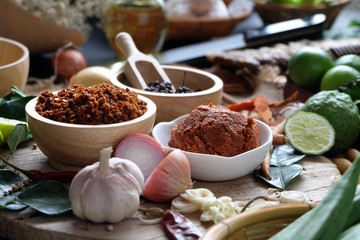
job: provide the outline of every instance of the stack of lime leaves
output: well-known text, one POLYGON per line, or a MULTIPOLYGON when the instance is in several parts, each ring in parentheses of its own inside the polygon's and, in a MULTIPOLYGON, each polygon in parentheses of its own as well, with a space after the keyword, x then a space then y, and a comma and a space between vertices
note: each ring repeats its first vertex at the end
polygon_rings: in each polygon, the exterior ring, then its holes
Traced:
POLYGON ((300 112, 294 114, 287 119, 284 129, 285 134, 289 140, 289 144, 295 149, 304 154, 309 155, 320 155, 328 152, 332 154, 341 152, 352 146, 356 141, 360 132, 360 121, 359 110, 357 106, 360 94, 360 56, 353 54, 345 55, 334 61, 327 52, 321 49, 313 47, 304 47, 295 53, 290 59, 288 67, 291 80, 296 84, 301 87, 309 89, 317 93, 308 99, 305 103, 300 112))
POLYGON ((0 99, 0 146, 7 144, 11 151, 13 152, 18 144, 21 142, 31 138, 31 135, 29 131, 28 125, 26 121, 25 110, 25 106, 34 96, 27 96, 14 86, 9 94, 0 99))

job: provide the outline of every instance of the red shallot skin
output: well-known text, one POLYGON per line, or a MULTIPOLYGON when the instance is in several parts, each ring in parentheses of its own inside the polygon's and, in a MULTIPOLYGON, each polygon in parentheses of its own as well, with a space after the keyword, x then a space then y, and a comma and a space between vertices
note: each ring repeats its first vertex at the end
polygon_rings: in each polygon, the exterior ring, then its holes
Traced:
POLYGON ((157 140, 150 136, 145 134, 136 133, 127 136, 119 143, 114 152, 114 156, 120 158, 127 159, 137 164, 140 169, 144 175, 144 179, 146 180, 158 165, 166 156, 165 150, 157 140))
POLYGON ((142 195, 146 198, 152 201, 157 202, 165 202, 170 201, 182 193, 187 189, 192 187, 191 173, 190 166, 189 162, 185 154, 179 149, 175 149, 164 158, 151 174, 146 181, 142 195))
POLYGON ((73 49, 65 49, 67 50, 60 51, 53 54, 52 61, 53 68, 56 76, 62 79, 70 80, 70 78, 81 70, 87 67, 87 64, 85 58, 81 52, 77 50, 73 49))

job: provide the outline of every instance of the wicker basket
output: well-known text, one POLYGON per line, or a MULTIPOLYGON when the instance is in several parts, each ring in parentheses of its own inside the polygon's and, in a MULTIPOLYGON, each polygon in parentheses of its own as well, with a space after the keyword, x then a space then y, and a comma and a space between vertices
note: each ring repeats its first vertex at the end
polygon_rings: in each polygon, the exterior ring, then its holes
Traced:
POLYGON ((252 240, 258 240, 267 239, 274 235, 292 222, 315 206, 303 203, 297 204, 284 204, 265 208, 258 210, 248 210, 248 211, 229 218, 209 228, 200 240, 218 240, 223 239, 252 240))
POLYGON ((327 19, 327 28, 331 27, 337 16, 344 6, 350 3, 350 0, 335 0, 331 2, 326 4, 322 4, 315 6, 298 6, 286 4, 267 3, 261 2, 257 0, 253 0, 255 4, 255 8, 257 12, 262 19, 266 23, 272 23, 291 19, 307 17, 313 15, 317 13, 322 13, 326 15, 327 19))

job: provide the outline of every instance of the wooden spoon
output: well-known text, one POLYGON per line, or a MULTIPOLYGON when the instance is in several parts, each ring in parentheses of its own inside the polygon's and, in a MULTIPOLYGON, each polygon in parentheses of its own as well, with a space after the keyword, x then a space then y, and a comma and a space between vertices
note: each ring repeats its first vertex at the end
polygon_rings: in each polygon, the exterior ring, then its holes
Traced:
MULTIPOLYGON (((127 32, 122 32, 117 34, 115 42, 117 46, 124 54, 127 58, 124 68, 124 73, 131 86, 140 89, 145 89, 148 83, 157 81, 162 82, 171 82, 163 69, 157 60, 140 52, 137 48, 132 38, 127 32)), ((172 84, 172 88, 175 93, 174 87, 172 84)))

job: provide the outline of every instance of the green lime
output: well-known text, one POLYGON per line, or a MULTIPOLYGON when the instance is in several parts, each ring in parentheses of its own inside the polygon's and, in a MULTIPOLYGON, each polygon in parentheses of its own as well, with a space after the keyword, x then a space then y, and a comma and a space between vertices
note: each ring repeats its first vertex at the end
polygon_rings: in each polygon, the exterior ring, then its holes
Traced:
POLYGON ((344 84, 349 82, 354 81, 360 76, 360 72, 355 69, 352 67, 344 65, 340 65, 332 68, 326 72, 321 81, 320 90, 334 90, 338 88, 340 86, 344 84))
POLYGON ((0 145, 1 147, 4 142, 3 134, 2 134, 0 130, 0 145))
POLYGON ((343 92, 349 94, 352 98, 353 101, 360 99, 360 77, 358 77, 355 81, 351 81, 340 86, 339 87, 337 90, 341 92, 343 92))
POLYGON ((336 90, 330 91, 321 91, 311 97, 307 100, 302 108, 303 111, 313 112, 318 114, 326 118, 330 123, 333 127, 335 131, 335 142, 334 146, 329 150, 333 153, 339 152, 345 150, 351 146, 356 140, 360 132, 360 119, 358 107, 354 103, 349 95, 345 93, 342 93, 336 90))
POLYGON ((0 130, 2 134, 4 143, 5 141, 6 143, 9 136, 10 136, 11 132, 16 125, 20 123, 27 124, 26 122, 20 121, 17 120, 4 118, 0 117, 0 130))
POLYGON ((335 139, 335 131, 327 119, 315 113, 299 111, 292 115, 286 120, 284 128, 284 132, 288 140, 290 145, 295 149, 304 154, 309 155, 320 155, 330 150, 330 148, 334 145, 335 139))
POLYGON ((323 76, 328 70, 334 66, 334 63, 331 57, 326 51, 319 48, 311 47, 303 47, 291 56, 290 60, 288 65, 289 75, 291 79, 296 85, 313 90, 318 91, 320 83, 323 76))
POLYGON ((301 0, 270 0, 267 2, 271 3, 282 4, 288 4, 297 5, 301 5, 301 0))
POLYGON ((342 56, 335 61, 335 65, 346 65, 354 68, 359 71, 360 71, 360 56, 355 54, 349 54, 342 56))

